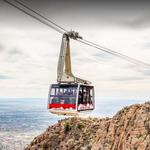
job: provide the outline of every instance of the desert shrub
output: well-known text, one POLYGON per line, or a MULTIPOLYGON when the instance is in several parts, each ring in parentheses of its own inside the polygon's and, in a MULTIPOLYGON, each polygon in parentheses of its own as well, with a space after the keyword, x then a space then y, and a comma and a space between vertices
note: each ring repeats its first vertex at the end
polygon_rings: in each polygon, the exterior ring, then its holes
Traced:
POLYGON ((76 127, 79 129, 85 128, 84 127, 84 125, 80 123, 78 123, 76 127))
POLYGON ((43 150, 48 150, 49 149, 49 145, 46 143, 44 143, 43 146, 43 150))
POLYGON ((65 134, 69 132, 71 130, 71 126, 70 126, 69 122, 65 122, 64 127, 64 132, 65 134))

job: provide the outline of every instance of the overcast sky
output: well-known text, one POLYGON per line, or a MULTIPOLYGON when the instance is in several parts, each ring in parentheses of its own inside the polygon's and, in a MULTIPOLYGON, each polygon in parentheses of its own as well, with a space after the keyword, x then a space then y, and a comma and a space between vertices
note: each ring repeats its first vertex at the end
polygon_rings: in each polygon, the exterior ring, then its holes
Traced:
MULTIPOLYGON (((0 82, 0 97, 38 97, 47 98, 49 83, 56 83, 56 73, 58 57, 60 49, 61 39, 62 35, 42 24, 2 1, 0 1, 0 82)), ((44 0, 40 1, 34 0, 19 0, 29 6, 68 30, 72 29, 80 32, 80 35, 89 40, 114 50, 150 64, 150 4, 143 1, 130 2, 126 1, 122 2, 112 2, 93 1, 89 2, 85 1, 66 1, 62 0, 56 1, 44 0)), ((118 98, 143 99, 147 100, 150 99, 150 68, 145 68, 142 66, 137 66, 126 61, 82 44, 75 41, 71 41, 72 65, 73 71, 75 75, 91 81, 95 87, 96 93, 96 97, 106 98, 118 98)))

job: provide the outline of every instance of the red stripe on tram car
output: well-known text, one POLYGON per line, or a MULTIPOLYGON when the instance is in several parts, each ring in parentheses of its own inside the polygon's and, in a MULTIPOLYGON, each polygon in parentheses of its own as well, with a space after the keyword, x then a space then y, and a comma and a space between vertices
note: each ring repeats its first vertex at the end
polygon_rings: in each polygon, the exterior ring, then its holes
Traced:
POLYGON ((61 107, 65 109, 70 109, 68 108, 76 109, 76 104, 49 104, 49 109, 56 108, 61 108, 61 107))

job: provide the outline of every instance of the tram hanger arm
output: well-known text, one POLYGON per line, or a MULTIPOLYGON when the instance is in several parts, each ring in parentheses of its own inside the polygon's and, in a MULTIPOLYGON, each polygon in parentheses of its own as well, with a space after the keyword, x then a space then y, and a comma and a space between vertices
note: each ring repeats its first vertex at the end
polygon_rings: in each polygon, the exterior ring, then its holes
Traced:
POLYGON ((90 84, 91 82, 74 76, 72 72, 71 63, 70 45, 70 38, 77 40, 75 39, 81 39, 83 38, 79 36, 78 32, 70 31, 71 32, 64 33, 62 39, 61 47, 60 52, 58 63, 57 70, 57 82, 60 83, 77 83, 86 84, 90 84))

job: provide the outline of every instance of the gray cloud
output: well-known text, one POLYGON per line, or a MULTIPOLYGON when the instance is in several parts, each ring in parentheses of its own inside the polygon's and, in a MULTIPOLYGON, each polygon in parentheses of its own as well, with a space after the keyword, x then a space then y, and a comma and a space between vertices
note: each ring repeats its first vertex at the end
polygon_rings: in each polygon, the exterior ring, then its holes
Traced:
POLYGON ((93 55, 95 59, 99 60, 100 61, 106 61, 107 60, 111 61, 115 58, 110 54, 105 53, 101 52, 98 52, 100 53, 97 53, 93 55))
POLYGON ((133 19, 126 22, 124 22, 124 25, 128 27, 130 27, 136 29, 144 29, 142 28, 146 29, 144 28, 149 28, 150 24, 150 16, 146 14, 147 15, 140 16, 136 18, 133 18, 133 19))
POLYGON ((143 50, 150 50, 150 42, 148 42, 144 44, 141 48, 143 50))
POLYGON ((83 64, 88 63, 90 63, 92 59, 88 58, 87 58, 81 57, 83 58, 78 58, 74 60, 74 62, 79 63, 80 62, 81 63, 85 63, 83 64))
POLYGON ((133 76, 135 77, 113 77, 109 79, 112 81, 116 81, 123 82, 130 81, 134 81, 145 80, 145 78, 143 77, 137 77, 133 76))
POLYGON ((150 66, 141 65, 129 64, 131 65, 126 65, 124 68, 135 71, 141 76, 142 76, 143 79, 150 79, 150 66))
POLYGON ((11 55, 24 55, 24 53, 20 50, 16 48, 14 48, 10 50, 9 53, 11 55))
POLYGON ((4 51, 4 48, 1 44, 0 47, 0 53, 4 51))
POLYGON ((3 80, 10 79, 12 78, 6 75, 0 74, 0 80, 3 80))
POLYGON ((150 78, 150 69, 148 70, 149 69, 141 71, 141 73, 145 73, 143 74, 147 76, 150 78))
POLYGON ((20 49, 18 48, 13 48, 12 46, 12 48, 6 51, 5 50, 6 60, 9 62, 16 62, 22 60, 27 60, 25 59, 30 57, 20 49))

